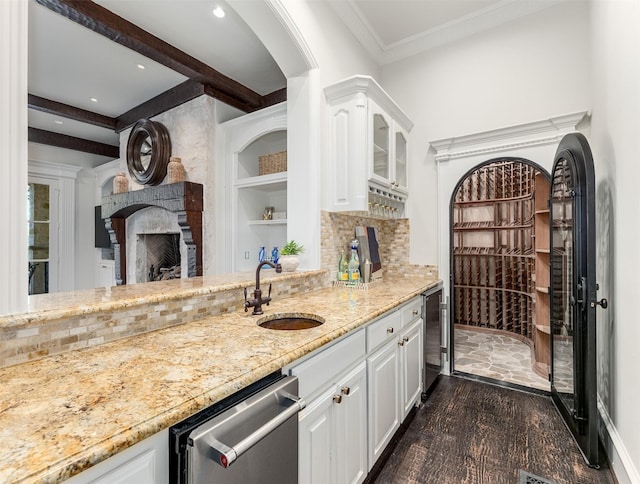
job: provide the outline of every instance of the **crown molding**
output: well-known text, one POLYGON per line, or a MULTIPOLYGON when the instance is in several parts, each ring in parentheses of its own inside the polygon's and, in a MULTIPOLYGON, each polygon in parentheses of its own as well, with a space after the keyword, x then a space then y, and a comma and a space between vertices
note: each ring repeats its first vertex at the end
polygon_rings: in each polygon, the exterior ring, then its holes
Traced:
POLYGON ((338 82, 329 86, 324 89, 326 99, 330 104, 342 99, 361 93, 372 99, 377 104, 406 130, 409 131, 413 128, 413 123, 406 114, 372 77, 363 75, 355 75, 338 82))
POLYGON ((371 56, 380 65, 386 65, 416 55, 429 50, 473 35, 499 26, 528 15, 556 5, 567 0, 541 0, 524 2, 520 0, 502 0, 490 6, 441 25, 390 44, 385 44, 368 21, 359 7, 351 0, 330 2, 333 9, 371 56))
POLYGON ((430 145, 436 150, 435 161, 440 162, 483 154, 496 153, 528 147, 558 143, 565 134, 576 131, 579 125, 589 119, 590 115, 587 110, 575 113, 558 116, 539 121, 528 123, 462 136, 431 141, 430 145))

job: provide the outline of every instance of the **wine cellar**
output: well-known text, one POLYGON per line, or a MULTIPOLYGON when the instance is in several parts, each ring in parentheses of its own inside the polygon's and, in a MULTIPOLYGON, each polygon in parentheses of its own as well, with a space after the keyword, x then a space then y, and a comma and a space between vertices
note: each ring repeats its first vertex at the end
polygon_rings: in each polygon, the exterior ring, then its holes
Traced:
POLYGON ((467 328, 474 327, 510 333, 534 347, 534 371, 547 378, 549 361, 549 215, 548 204, 549 182, 545 175, 523 160, 508 159, 484 165, 467 175, 455 193, 452 210, 453 310, 454 324, 467 328))

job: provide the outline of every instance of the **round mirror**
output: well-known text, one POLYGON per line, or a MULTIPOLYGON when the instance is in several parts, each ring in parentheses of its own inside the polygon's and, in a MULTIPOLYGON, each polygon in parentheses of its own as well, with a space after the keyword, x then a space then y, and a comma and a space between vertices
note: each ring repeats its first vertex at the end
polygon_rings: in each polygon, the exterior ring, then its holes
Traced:
POLYGON ((167 167, 171 153, 171 145, 169 135, 165 126, 160 123, 141 118, 132 128, 127 145, 127 164, 130 175, 139 183, 145 185, 159 185, 167 174, 167 167))

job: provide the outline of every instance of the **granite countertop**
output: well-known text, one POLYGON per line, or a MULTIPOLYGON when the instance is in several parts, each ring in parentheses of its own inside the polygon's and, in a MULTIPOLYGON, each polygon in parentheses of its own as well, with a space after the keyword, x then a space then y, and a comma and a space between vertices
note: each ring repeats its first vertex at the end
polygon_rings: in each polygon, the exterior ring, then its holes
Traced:
POLYGON ((434 277, 400 277, 374 284, 367 290, 329 288, 272 301, 271 306, 264 306, 265 316, 283 312, 314 313, 324 318, 326 323, 315 328, 297 331, 275 331, 261 328, 255 323, 260 317, 239 311, 148 333, 87 349, 74 351, 15 366, 0 369, 0 442, 0 482, 59 482, 176 423, 403 303, 440 282, 434 277))

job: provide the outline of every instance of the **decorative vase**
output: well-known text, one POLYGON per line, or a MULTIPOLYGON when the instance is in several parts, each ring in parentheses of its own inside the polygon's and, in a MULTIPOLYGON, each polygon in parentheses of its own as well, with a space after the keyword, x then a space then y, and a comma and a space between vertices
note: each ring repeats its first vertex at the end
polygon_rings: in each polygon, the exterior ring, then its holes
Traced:
POLYGON ((125 193, 129 191, 129 182, 124 172, 120 172, 116 174, 113 180, 113 194, 125 193))
POLYGON ((281 255, 278 261, 282 267, 283 272, 292 272, 296 270, 299 264, 299 259, 297 255, 281 255))
POLYGON ((169 162, 167 166, 167 184, 176 183, 185 181, 186 177, 186 171, 181 161, 181 157, 171 157, 169 162))

